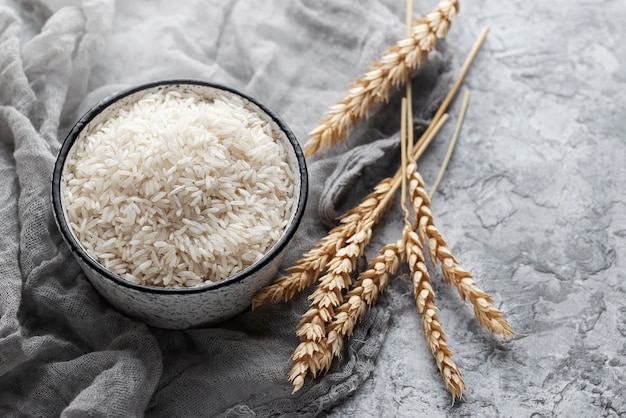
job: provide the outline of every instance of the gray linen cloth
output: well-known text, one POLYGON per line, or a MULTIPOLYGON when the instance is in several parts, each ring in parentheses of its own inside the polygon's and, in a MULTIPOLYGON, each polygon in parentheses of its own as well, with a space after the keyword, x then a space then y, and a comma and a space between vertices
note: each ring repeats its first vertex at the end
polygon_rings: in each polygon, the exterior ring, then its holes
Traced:
MULTIPOLYGON (((94 291, 64 245, 54 223, 51 210, 50 179, 55 157, 67 132, 84 111, 112 92, 136 84, 163 78, 192 77, 227 84, 257 97, 283 117, 303 143, 327 107, 344 96, 348 83, 404 32, 403 4, 391 1, 197 2, 77 0, 1 1, 0 6, 0 331, 0 416, 315 416, 351 394, 368 376, 383 340, 392 308, 391 297, 383 297, 356 329, 343 357, 329 372, 293 396, 287 377, 291 353, 298 342, 294 329, 307 304, 307 291, 288 303, 264 307, 212 327, 182 331, 154 329, 116 312, 94 291)), ((389 105, 352 130, 349 148, 327 151, 309 163, 311 188, 306 216, 282 267, 286 268, 327 232, 337 216, 360 200, 378 180, 394 172, 397 163, 398 95, 393 93, 389 105)), ((444 53, 437 52, 416 77, 416 103, 418 128, 427 120, 450 80, 444 53)), ((392 214, 386 224, 396 227, 392 214)))

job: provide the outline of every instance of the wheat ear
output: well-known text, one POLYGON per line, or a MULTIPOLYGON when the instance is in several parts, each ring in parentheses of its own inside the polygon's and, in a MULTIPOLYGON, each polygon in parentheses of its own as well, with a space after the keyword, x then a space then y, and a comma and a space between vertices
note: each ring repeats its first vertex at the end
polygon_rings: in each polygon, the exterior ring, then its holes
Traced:
POLYGON ((368 307, 373 305, 377 301, 379 294, 384 292, 389 284, 389 278, 397 272, 399 265, 400 250, 401 241, 395 244, 386 245, 380 250, 380 254, 370 260, 368 270, 362 272, 344 298, 345 302, 337 308, 332 322, 328 324, 326 331, 327 335, 326 342, 331 348, 333 356, 342 357, 344 336, 351 336, 357 322, 362 319, 366 312, 368 307))
POLYGON ((323 147, 332 146, 344 139, 348 128, 357 120, 366 115, 369 108, 374 103, 387 100, 391 85, 395 86, 405 81, 410 71, 418 66, 421 62, 435 46, 438 39, 446 35, 452 21, 458 13, 459 7, 457 0, 445 0, 440 3, 438 8, 429 13, 425 18, 420 18, 415 21, 410 35, 388 48, 379 60, 372 63, 365 74, 354 81, 346 97, 331 107, 315 129, 309 133, 310 139, 305 145, 305 155, 310 156, 323 147))
POLYGON ((446 389, 450 392, 454 401, 457 397, 461 398, 466 386, 459 369, 453 360, 453 352, 448 348, 446 336, 439 321, 437 313, 438 309, 435 304, 435 296, 427 269, 421 242, 416 232, 409 228, 405 228, 404 237, 407 258, 412 280, 417 311, 421 314, 422 329, 425 335, 430 352, 435 356, 436 362, 446 389))
POLYGON ((419 219, 419 227, 420 238, 424 241, 428 240, 428 248, 431 260, 435 266, 438 259, 441 263, 441 267, 444 277, 448 283, 454 285, 463 300, 468 302, 473 306, 475 315, 480 325, 484 327, 506 339, 512 337, 514 334, 507 320, 503 317, 503 313, 493 306, 494 301, 492 297, 477 286, 470 273, 459 266, 458 262, 451 253, 442 235, 434 224, 430 200, 425 190, 423 180, 412 164, 410 170, 411 178, 409 185, 409 191, 411 195, 418 196, 417 202, 422 202, 417 208, 415 203, 413 209, 419 219))
POLYGON ((331 322, 337 307, 343 303, 343 293, 351 284, 351 275, 355 267, 357 259, 362 256, 365 247, 371 239, 373 225, 378 222, 392 202, 397 182, 395 178, 387 178, 379 183, 372 192, 362 202, 360 206, 363 210, 358 217, 353 218, 358 219, 354 233, 345 240, 345 245, 337 250, 334 256, 328 261, 326 274, 320 278, 317 288, 309 297, 311 303, 309 308, 299 323, 296 333, 301 341, 291 356, 294 362, 288 378, 293 384, 295 392, 303 386, 305 377, 309 373, 316 377, 318 371, 329 369, 333 356, 332 351, 325 341, 326 335, 326 325, 331 322))

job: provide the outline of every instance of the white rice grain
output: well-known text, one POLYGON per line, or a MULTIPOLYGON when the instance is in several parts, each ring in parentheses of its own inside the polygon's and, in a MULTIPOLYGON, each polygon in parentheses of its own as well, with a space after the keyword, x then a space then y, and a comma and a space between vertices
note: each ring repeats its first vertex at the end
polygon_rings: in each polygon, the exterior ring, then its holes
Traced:
POLYGON ((118 110, 86 136, 77 140, 68 158, 64 172, 63 203, 71 230, 88 253, 98 262, 131 282, 166 287, 189 287, 224 279, 246 268, 262 257, 282 235, 290 218, 295 201, 294 173, 286 161, 287 151, 282 141, 274 140, 270 124, 246 106, 240 98, 220 96, 212 100, 203 99, 194 94, 170 90, 147 94, 135 103, 118 110))

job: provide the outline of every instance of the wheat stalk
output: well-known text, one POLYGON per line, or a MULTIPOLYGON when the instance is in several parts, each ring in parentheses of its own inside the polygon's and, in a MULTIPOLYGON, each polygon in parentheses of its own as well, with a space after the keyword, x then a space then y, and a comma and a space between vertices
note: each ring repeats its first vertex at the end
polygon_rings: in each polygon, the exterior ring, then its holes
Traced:
MULTIPOLYGON (((253 300, 253 309, 269 302, 274 303, 291 299, 296 292, 302 290, 316 281, 328 261, 345 242, 342 238, 352 234, 343 230, 344 225, 340 225, 329 232, 329 235, 319 242, 287 271, 289 275, 281 277, 273 284, 260 290, 253 300)), ((427 128, 410 152, 410 161, 417 161, 434 138, 447 120, 448 116, 444 113, 457 93, 486 37, 488 32, 488 28, 484 28, 471 49, 450 90, 441 104, 427 128)), ((364 208, 357 207, 341 219, 342 223, 354 227, 356 222, 354 218, 358 218, 364 208)), ((394 177, 394 194, 400 184, 401 170, 398 170, 394 177)), ((408 136, 412 135, 412 129, 408 129, 408 136)), ((410 112, 410 108, 406 109, 410 112)))
POLYGON ((503 316, 503 313, 493 306, 494 301, 492 297, 477 286, 470 273, 460 267, 458 262, 451 253, 441 233, 434 224, 430 200, 425 190, 423 180, 412 164, 410 167, 411 179, 409 183, 409 193, 416 198, 413 208, 419 220, 418 226, 421 240, 428 242, 428 248, 431 260, 435 266, 438 259, 441 263, 441 267, 444 277, 448 283, 454 285, 463 300, 468 302, 473 306, 475 315, 480 325, 484 327, 506 339, 514 335, 509 323, 503 316))
POLYGON ((365 74, 354 81, 346 97, 331 107, 315 129, 309 133, 310 139, 305 145, 305 155, 309 156, 318 151, 321 147, 332 146, 344 139, 348 128, 357 120, 365 116, 373 103, 387 100, 390 88, 404 82, 410 71, 418 66, 421 62, 435 46, 438 39, 446 35, 452 21, 458 13, 459 7, 457 0, 445 0, 440 3, 438 8, 429 13, 425 18, 417 19, 414 23, 411 34, 386 50, 381 59, 372 63, 368 70, 365 74))
MULTIPOLYGON (((407 76, 406 89, 406 97, 402 100, 401 121, 402 183, 402 196, 401 203, 405 216, 405 225, 400 242, 400 248, 402 248, 402 258, 406 259, 412 280, 417 311, 421 314, 422 329, 427 341, 430 352, 435 356, 436 362, 446 388, 452 395, 453 403, 457 396, 461 399, 463 391, 466 387, 460 372, 452 358, 453 352, 448 348, 446 338, 436 313, 438 309, 435 304, 435 295, 430 282, 430 278, 423 255, 423 248, 415 229, 418 224, 417 216, 419 212, 414 210, 416 217, 416 224, 411 226, 406 200, 407 183, 412 176, 408 173, 415 172, 415 163, 409 163, 412 153, 412 138, 409 134, 412 130, 412 117, 409 105, 411 98, 411 80, 407 76), (408 129, 408 135, 406 125, 410 125, 408 129)), ((424 204, 424 199, 416 192, 410 198, 413 208, 417 208, 424 204)), ((410 0, 407 3, 407 16, 412 5, 410 0)), ((459 131, 457 123, 454 140, 455 141, 459 131)), ((444 172, 447 161, 445 161, 440 171, 444 172)), ((417 188, 413 188, 414 193, 417 188)))
MULTIPOLYGON (((317 375, 320 371, 329 369, 334 355, 341 356, 344 336, 350 336, 357 321, 362 318, 367 308, 387 286, 389 275, 396 271, 399 258, 417 259, 415 255, 408 255, 404 239, 383 249, 381 255, 370 262, 370 269, 358 278, 352 289, 351 274, 357 261, 371 237, 372 227, 384 214, 407 172, 406 164, 416 162, 448 118, 444 113, 457 92, 487 34, 486 27, 474 45, 450 91, 440 106, 427 129, 416 144, 408 143, 403 152, 407 155, 394 177, 383 180, 376 186, 375 191, 364 199, 361 204, 342 217, 339 226, 334 229, 299 260, 296 265, 288 270, 289 275, 282 277, 275 284, 264 289, 255 297, 254 308, 266 303, 290 299, 296 292, 313 283, 325 269, 327 274, 319 279, 318 289, 310 296, 311 306, 303 316, 297 331, 301 341, 292 354, 293 364, 289 374, 295 392, 303 387, 307 374, 317 375)), ((423 329, 427 336, 430 349, 434 353, 447 389, 456 397, 460 397, 465 386, 456 366, 451 359, 452 353, 447 347, 445 337, 437 317, 432 288, 429 281, 417 278, 416 302, 423 312, 423 329)), ((412 189, 416 197, 414 207, 422 206, 416 213, 420 220, 430 213, 430 202, 413 164, 410 171, 418 176, 418 187, 412 189)), ((442 268, 450 264, 449 258, 456 263, 443 242, 434 254, 441 256, 442 268)), ((488 296, 476 297, 476 288, 474 282, 473 293, 465 288, 466 298, 480 307, 481 299, 489 304, 493 302, 488 296)), ((420 243, 419 247, 420 261, 412 267, 412 276, 426 272, 420 243)), ((417 222, 413 229, 426 225, 426 229, 420 231, 431 239, 435 235, 434 224, 417 222)), ((459 266, 455 264, 456 269, 445 278, 453 283, 459 276, 459 266)), ((468 284, 466 276, 455 281, 461 284, 468 284)), ((505 325, 501 327, 512 332, 503 318, 505 325)), ((414 243, 409 251, 414 252, 417 247, 414 243)), ((414 230, 411 239, 416 239, 414 230)), ((446 2, 457 6, 456 2, 446 2)))

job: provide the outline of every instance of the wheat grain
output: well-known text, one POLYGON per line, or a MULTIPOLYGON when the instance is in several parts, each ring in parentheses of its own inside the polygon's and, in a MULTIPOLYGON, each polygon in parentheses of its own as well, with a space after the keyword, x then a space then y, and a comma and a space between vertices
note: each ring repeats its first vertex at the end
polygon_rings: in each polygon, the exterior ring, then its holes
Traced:
POLYGON ((357 120, 365 116, 370 106, 374 103, 386 100, 391 86, 395 86, 404 81, 412 69, 416 68, 435 46, 438 39, 444 37, 448 32, 451 22, 458 13, 459 7, 457 0, 445 0, 440 3, 438 8, 428 14, 425 18, 417 19, 414 23, 411 35, 399 41, 385 52, 380 60, 373 62, 365 74, 354 81, 346 97, 331 107, 315 129, 309 133, 310 138, 305 147, 305 155, 309 156, 316 152, 322 147, 332 146, 344 139, 348 128, 357 120))
POLYGON ((311 341, 303 341, 297 346, 292 355, 293 364, 288 377, 293 386, 293 394, 302 388, 304 384, 307 373, 313 373, 315 377, 317 372, 311 372, 314 370, 318 371, 329 368, 332 360, 332 354, 326 348, 325 342, 311 341))
POLYGON ((410 167, 411 179, 409 183, 409 193, 416 198, 413 204, 413 209, 419 218, 418 226, 421 240, 428 242, 428 249, 432 263, 436 265, 438 259, 441 263, 441 267, 444 277, 448 283, 454 285, 463 300, 469 302, 473 307, 475 315, 480 325, 484 327, 506 339, 512 337, 514 334, 507 320, 503 317, 503 313, 493 306, 494 301, 492 297, 477 286, 470 273, 460 267, 458 262, 449 250, 446 242, 434 223, 431 207, 430 200, 425 190, 423 180, 412 164, 410 167))

